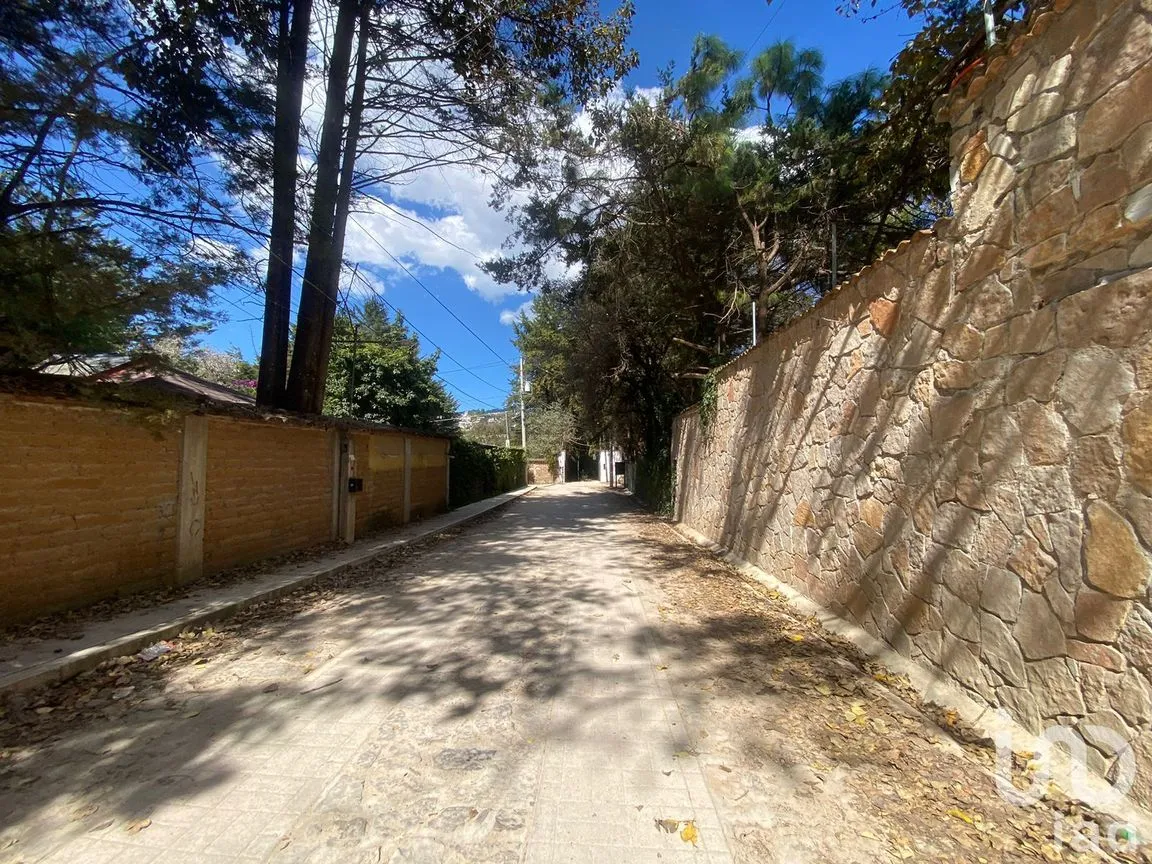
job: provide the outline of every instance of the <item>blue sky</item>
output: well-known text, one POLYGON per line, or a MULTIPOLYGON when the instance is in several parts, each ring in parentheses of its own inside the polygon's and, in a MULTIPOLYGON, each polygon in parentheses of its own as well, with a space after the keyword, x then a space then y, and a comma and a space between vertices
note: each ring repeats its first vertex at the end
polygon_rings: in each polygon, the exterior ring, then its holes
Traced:
MULTIPOLYGON (((360 278, 353 289, 360 297, 376 292, 420 331, 425 354, 441 347, 440 371, 463 410, 502 407, 508 390, 509 370, 500 364, 517 360, 509 321, 529 298, 495 285, 476 268, 478 259, 497 253, 509 230, 505 216, 488 208, 485 178, 475 173, 435 171, 397 190, 381 191, 383 203, 372 203, 368 212, 357 214, 350 228, 346 258, 359 264, 360 278), (478 335, 473 335, 433 298, 433 293, 478 335)), ((673 61, 677 71, 685 70, 693 39, 700 32, 717 34, 737 48, 754 51, 780 39, 791 39, 800 47, 817 47, 824 53, 829 83, 873 65, 884 70, 917 28, 899 11, 868 21, 837 14, 837 0, 637 0, 631 44, 639 53, 641 63, 625 83, 636 88, 657 86, 659 71, 673 61)), ((237 348, 250 359, 259 353, 262 298, 237 291, 221 293, 220 310, 228 320, 202 340, 219 349, 237 348)))

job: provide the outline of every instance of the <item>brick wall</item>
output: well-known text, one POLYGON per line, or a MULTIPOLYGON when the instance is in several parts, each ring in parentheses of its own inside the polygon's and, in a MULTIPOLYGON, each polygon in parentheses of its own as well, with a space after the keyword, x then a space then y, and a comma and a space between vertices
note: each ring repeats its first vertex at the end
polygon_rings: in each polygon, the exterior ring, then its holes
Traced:
POLYGON ((238 421, 211 417, 208 424, 204 565, 209 574, 273 555, 333 540, 334 431, 238 421))
POLYGON ((556 480, 556 467, 554 461, 550 460, 531 460, 527 462, 528 483, 532 484, 541 485, 555 484, 556 480))
POLYGON ((364 490, 356 496, 356 516, 357 532, 361 533, 389 526, 401 524, 403 520, 404 438, 402 434, 374 434, 355 435, 356 470, 364 482, 364 490))
POLYGON ((411 518, 415 520, 426 518, 447 509, 447 486, 446 481, 447 461, 447 441, 440 439, 429 439, 411 438, 411 457, 412 461, 411 478, 411 518))
POLYGON ((175 565, 177 470, 180 448, 180 424, 164 426, 142 413, 91 409, 55 402, 27 401, 5 395, 0 396, 0 553, 0 623, 103 598, 115 593, 162 585, 175 565))
POLYGON ((696 409, 677 419, 677 518, 852 619, 905 654, 949 676, 978 700, 1005 709, 1034 732, 1059 723, 1082 735, 1089 764, 1104 773, 1117 761, 1116 735, 1134 750, 1139 767, 1135 794, 1152 802, 1152 605, 1152 143, 1152 8, 1127 0, 1082 0, 1036 17, 1029 32, 996 56, 942 106, 953 126, 954 218, 910 239, 828 296, 804 317, 718 372, 715 416, 706 424, 696 409))
POLYGON ((271 556, 335 540, 338 526, 337 492, 341 434, 351 439, 354 457, 350 476, 364 478, 364 492, 356 495, 356 531, 360 533, 404 521, 404 438, 411 442, 411 517, 423 518, 446 509, 446 440, 383 430, 348 431, 270 419, 188 415, 187 409, 117 408, 101 402, 0 393, 0 625, 134 591, 175 584, 271 556))

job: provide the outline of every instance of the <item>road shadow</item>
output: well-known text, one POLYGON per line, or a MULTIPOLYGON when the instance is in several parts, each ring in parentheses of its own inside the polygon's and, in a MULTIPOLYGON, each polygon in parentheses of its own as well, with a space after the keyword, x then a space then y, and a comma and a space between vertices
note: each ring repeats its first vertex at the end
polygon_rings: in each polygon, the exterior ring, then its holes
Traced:
MULTIPOLYGON (((71 813, 76 823, 62 827, 75 834, 110 819, 126 823, 141 818, 167 802, 209 798, 236 780, 237 768, 227 757, 229 747, 280 741, 300 718, 384 718, 409 709, 442 726, 482 721, 484 712, 509 703, 511 694, 538 706, 572 691, 595 692, 605 669, 585 662, 579 647, 596 639, 597 616, 611 602, 570 551, 599 541, 628 502, 601 492, 597 483, 561 489, 564 501, 532 495, 393 564, 368 564, 285 598, 256 607, 198 636, 206 648, 179 652, 150 664, 137 659, 107 666, 59 685, 4 697, 5 714, 0 720, 0 836, 18 835, 40 815, 71 813), (99 811, 86 812, 98 800, 99 811)), ((604 560, 626 562, 627 540, 604 560)))

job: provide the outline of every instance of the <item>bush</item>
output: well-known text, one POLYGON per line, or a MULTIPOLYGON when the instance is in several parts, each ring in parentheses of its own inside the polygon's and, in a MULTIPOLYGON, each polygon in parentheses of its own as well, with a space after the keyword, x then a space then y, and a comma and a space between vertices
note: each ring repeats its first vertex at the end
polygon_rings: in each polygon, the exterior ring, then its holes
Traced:
POLYGON ((462 439, 454 439, 452 443, 449 479, 449 506, 455 508, 524 486, 526 465, 523 451, 517 448, 496 447, 462 439))
POLYGON ((664 451, 653 454, 647 454, 635 461, 635 487, 632 491, 635 497, 646 507, 658 514, 667 516, 672 514, 673 506, 673 479, 669 452, 664 451))

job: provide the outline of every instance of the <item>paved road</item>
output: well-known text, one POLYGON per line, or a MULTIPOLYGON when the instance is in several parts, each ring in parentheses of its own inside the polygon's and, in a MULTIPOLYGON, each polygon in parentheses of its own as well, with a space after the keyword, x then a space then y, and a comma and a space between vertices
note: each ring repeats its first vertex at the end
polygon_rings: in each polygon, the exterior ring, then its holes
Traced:
POLYGON ((657 658, 645 640, 647 613, 629 577, 644 554, 614 515, 629 502, 595 486, 575 485, 544 490, 401 567, 398 576, 307 613, 262 628, 232 655, 181 671, 165 685, 165 696, 181 713, 146 704, 118 721, 79 731, 23 769, 29 785, 0 799, 2 836, 21 840, 3 853, 17 860, 62 862, 371 861, 731 861, 720 820, 657 658), (680 835, 690 819, 697 833, 694 846, 680 835))
POLYGON ((1035 846, 988 830, 1007 823, 1044 837, 1044 815, 1004 809, 982 765, 874 680, 876 673, 844 647, 793 615, 763 587, 732 573, 633 508, 629 499, 592 483, 544 488, 498 514, 394 566, 372 565, 357 581, 283 603, 212 633, 186 638, 172 659, 101 671, 22 707, 23 729, 56 722, 48 742, 0 749, 0 862, 215 864, 219 862, 504 862, 508 864, 732 862, 739 864, 868 864, 888 860, 1035 860, 1035 846), (955 812, 977 813, 984 822, 960 822, 955 812))

